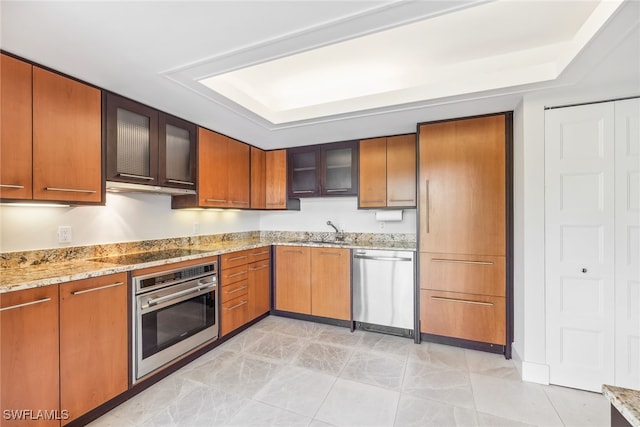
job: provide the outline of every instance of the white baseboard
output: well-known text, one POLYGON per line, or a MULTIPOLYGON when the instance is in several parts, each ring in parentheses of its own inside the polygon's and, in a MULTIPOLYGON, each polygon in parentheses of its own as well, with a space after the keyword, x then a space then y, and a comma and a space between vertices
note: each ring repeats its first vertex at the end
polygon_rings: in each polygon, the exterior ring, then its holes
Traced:
POLYGON ((549 385, 549 366, 545 364, 536 363, 523 361, 514 346, 512 349, 512 356, 519 374, 523 381, 531 382, 540 384, 549 385))

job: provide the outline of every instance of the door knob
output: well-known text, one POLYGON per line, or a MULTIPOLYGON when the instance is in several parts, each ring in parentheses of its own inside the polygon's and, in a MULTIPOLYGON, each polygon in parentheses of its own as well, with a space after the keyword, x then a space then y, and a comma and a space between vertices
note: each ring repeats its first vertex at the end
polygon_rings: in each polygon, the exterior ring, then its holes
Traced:
POLYGON ((583 273, 587 273, 587 268, 582 268, 581 272, 583 273))

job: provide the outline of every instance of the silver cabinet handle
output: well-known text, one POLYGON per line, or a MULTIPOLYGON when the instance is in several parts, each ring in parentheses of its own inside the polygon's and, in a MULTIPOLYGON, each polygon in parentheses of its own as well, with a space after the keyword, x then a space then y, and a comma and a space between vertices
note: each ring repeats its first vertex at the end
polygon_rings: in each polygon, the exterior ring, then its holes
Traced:
POLYGON ((191 186, 195 185, 195 183, 186 181, 177 180, 171 179, 167 179, 167 182, 170 183, 174 184, 191 185, 191 186))
POLYGON ((319 254, 325 256, 337 256, 339 257, 343 255, 341 253, 329 252, 324 251, 320 251, 319 254))
POLYGON ((244 305, 248 303, 248 301, 244 300, 238 304, 231 307, 226 307, 227 310, 233 310, 244 305))
POLYGON ((250 203, 246 201, 240 201, 234 200, 230 202, 234 204, 240 204, 247 205, 250 203))
POLYGON ((248 288, 249 287, 245 285, 237 288, 233 290, 225 290, 225 293, 230 294, 232 294, 248 288))
POLYGON ((390 202, 415 202, 415 199, 389 199, 390 202))
POLYGON ((198 286, 184 290, 180 291, 164 296, 153 299, 148 299, 147 304, 142 306, 141 309, 144 309, 158 304, 162 302, 166 301, 185 295, 192 293, 198 292, 203 290, 216 287, 218 285, 208 285, 210 286, 202 287, 198 286))
POLYGON ((429 207, 430 203, 429 198, 429 180, 427 179, 425 184, 426 188, 425 205, 426 205, 425 209, 426 213, 426 233, 429 233, 429 224, 430 220, 429 207))
POLYGON ((361 203, 382 203, 386 201, 383 200, 361 200, 361 203))
POLYGON ((74 291, 70 293, 73 295, 79 295, 87 293, 101 290, 114 287, 120 286, 124 284, 123 282, 117 282, 115 283, 98 287, 79 291, 74 291))
POLYGON ((242 275, 248 273, 246 272, 248 271, 244 270, 242 271, 241 271, 237 273, 236 273, 225 277, 230 278, 242 275))
POLYGON ((495 264, 493 262, 485 261, 462 260, 453 259, 432 258, 431 261, 434 262, 441 262, 454 263, 465 264, 484 265, 491 265, 495 264))
POLYGON ((284 250, 281 252, 286 253, 294 253, 301 254, 304 252, 300 250, 284 250))
POLYGON ((248 257, 245 255, 241 256, 235 257, 232 258, 229 258, 228 261, 234 261, 244 259, 245 259, 248 257))
POLYGON ((127 178, 135 179, 139 179, 143 180, 152 181, 156 179, 153 177, 143 176, 131 174, 123 173, 118 173, 118 175, 116 176, 127 178))
POLYGON ((260 270, 267 268, 269 268, 269 265, 262 265, 264 266, 254 268, 250 268, 251 271, 255 271, 260 270))
POLYGON ((440 297, 435 296, 431 296, 431 299, 434 300, 460 303, 469 304, 488 306, 493 306, 494 304, 493 303, 480 301, 468 300, 452 298, 440 297))
POLYGON ((269 251, 261 251, 263 252, 256 253, 252 253, 249 255, 254 256, 264 255, 269 253, 269 251))
POLYGON ((355 254, 353 258, 369 260, 390 261, 412 261, 412 258, 400 257, 393 257, 375 256, 371 256, 355 254))
POLYGON ((327 189, 326 191, 327 193, 340 192, 346 192, 350 190, 349 188, 342 188, 338 189, 327 189))
POLYGON ((25 303, 15 305, 2 308, 0 308, 0 312, 3 311, 19 308, 37 304, 46 302, 51 301, 51 298, 45 298, 43 299, 37 300, 25 303))
POLYGON ((26 188, 22 185, 3 184, 0 184, 0 188, 4 188, 19 189, 23 189, 26 188))
POLYGON ((80 193, 84 193, 91 194, 96 193, 96 190, 75 189, 62 188, 50 187, 45 187, 45 190, 50 191, 72 192, 80 193))
POLYGON ((293 193, 296 194, 302 194, 313 193, 316 191, 314 190, 294 190, 293 193))
POLYGON ((227 200, 225 199, 205 199, 206 202, 227 202, 227 200))

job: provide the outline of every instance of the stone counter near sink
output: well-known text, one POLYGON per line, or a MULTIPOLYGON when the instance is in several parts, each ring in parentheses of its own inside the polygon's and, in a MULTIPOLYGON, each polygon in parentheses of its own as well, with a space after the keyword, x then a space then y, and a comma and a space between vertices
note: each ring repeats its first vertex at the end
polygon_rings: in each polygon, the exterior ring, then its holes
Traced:
MULTIPOLYGON (((287 245, 336 246, 330 243, 302 243, 298 241, 319 240, 331 241, 333 233, 295 232, 255 232, 231 233, 213 235, 89 246, 7 253, 0 253, 0 294, 2 293, 56 284, 183 261, 198 259, 232 252, 277 244, 287 245), (203 253, 134 265, 124 265, 99 262, 92 259, 133 253, 173 249, 187 248, 205 251, 203 253)), ((345 242, 339 247, 352 248, 410 250, 415 251, 415 235, 408 234, 382 234, 346 233, 345 242)))
MULTIPOLYGON (((609 400, 613 408, 615 408, 624 419, 633 427, 640 427, 640 391, 636 390, 619 387, 608 385, 603 385, 602 388, 603 395, 609 400)), ((614 426, 613 414, 612 412, 612 427, 614 426)))

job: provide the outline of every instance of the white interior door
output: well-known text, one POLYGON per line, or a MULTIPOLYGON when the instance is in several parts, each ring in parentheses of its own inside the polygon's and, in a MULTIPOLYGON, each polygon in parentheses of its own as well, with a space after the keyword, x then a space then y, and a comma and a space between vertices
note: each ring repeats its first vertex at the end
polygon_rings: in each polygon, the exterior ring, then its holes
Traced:
POLYGON ((615 220, 616 228, 615 315, 615 383, 619 386, 636 389, 640 389, 640 98, 615 102, 616 174, 616 215, 615 220))
POLYGON ((600 392, 603 383, 611 384, 614 380, 614 116, 614 103, 595 104, 547 110, 545 117, 545 266, 547 321, 547 359, 550 369, 550 383, 600 392))

